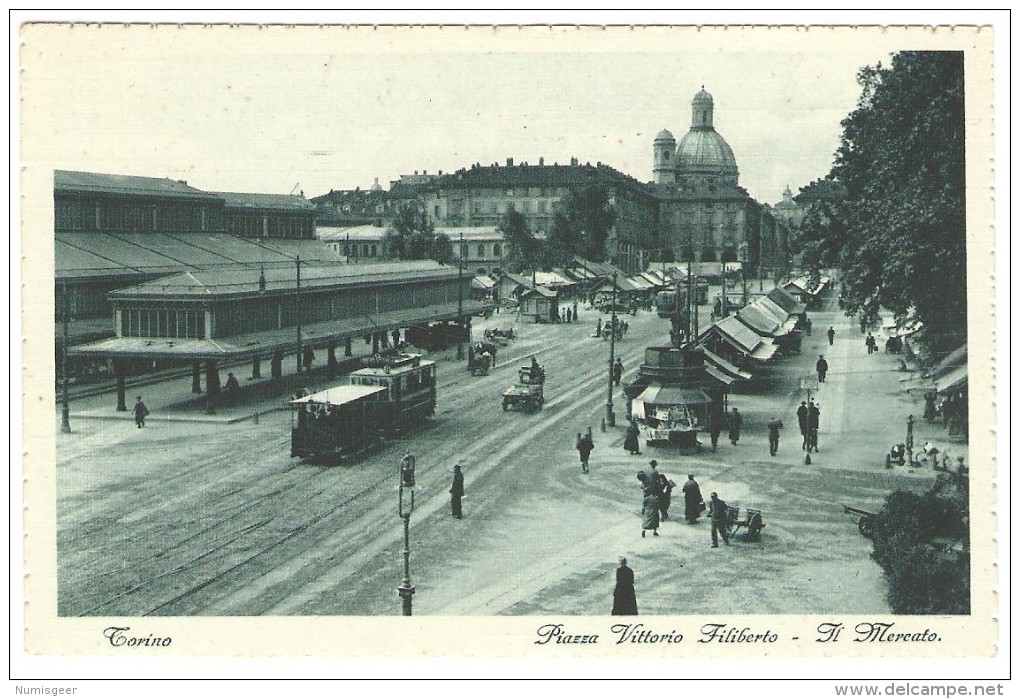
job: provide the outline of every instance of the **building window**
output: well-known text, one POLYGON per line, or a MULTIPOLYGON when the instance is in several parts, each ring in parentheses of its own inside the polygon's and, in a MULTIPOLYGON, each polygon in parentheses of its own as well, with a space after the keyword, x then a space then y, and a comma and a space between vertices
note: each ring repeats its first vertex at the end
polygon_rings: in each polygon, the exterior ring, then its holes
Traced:
POLYGON ((370 246, 370 256, 374 258, 377 254, 377 245, 374 244, 370 246))
POLYGON ((205 312, 192 310, 129 308, 123 310, 121 316, 121 331, 123 336, 140 337, 191 338, 205 339, 205 312))
POLYGON ((479 258, 484 258, 485 256, 485 245, 483 244, 479 244, 477 249, 477 253, 479 258))
POLYGON ((434 217, 439 218, 440 214, 440 206, 435 204, 434 209, 434 217))
POLYGON ((469 256, 469 246, 466 244, 461 244, 459 255, 461 259, 467 259, 469 256))
POLYGON ((501 245, 500 243, 495 243, 493 246, 493 257, 502 257, 501 245))

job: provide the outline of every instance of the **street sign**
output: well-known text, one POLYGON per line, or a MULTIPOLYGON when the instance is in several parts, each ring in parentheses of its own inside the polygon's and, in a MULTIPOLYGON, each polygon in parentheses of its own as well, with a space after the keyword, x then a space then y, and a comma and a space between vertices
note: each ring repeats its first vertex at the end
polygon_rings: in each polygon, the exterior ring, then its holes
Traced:
POLYGON ((800 389, 805 390, 809 392, 813 391, 817 391, 819 387, 819 383, 816 377, 802 377, 800 380, 800 389))

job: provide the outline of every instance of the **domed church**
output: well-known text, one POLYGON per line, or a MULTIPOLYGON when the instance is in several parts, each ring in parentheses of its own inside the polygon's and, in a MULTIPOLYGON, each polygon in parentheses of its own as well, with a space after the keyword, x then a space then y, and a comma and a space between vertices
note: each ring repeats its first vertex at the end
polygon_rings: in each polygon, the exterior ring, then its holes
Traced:
POLYGON ((660 229, 663 241, 670 247, 676 260, 713 261, 744 261, 749 269, 780 267, 785 263, 789 232, 786 226, 775 218, 768 207, 758 203, 739 184, 739 169, 732 148, 714 126, 714 98, 703 87, 691 101, 691 127, 678 144, 670 130, 661 130, 653 141, 653 181, 660 204, 660 229))

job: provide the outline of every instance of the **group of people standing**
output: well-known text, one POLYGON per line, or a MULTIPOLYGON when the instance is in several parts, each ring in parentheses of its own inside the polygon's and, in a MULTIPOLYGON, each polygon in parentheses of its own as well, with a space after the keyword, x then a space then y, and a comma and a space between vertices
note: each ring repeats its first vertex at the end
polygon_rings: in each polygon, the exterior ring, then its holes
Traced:
POLYGON ((803 400, 797 410, 798 425, 802 436, 802 450, 818 452, 818 435, 820 412, 819 406, 813 401, 807 402, 803 400))

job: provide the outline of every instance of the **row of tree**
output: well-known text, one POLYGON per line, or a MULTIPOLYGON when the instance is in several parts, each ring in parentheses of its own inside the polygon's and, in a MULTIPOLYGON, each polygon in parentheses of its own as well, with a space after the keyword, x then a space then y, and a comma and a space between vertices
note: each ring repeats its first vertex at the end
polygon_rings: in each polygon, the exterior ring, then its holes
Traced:
MULTIPOLYGON (((560 211, 555 214, 552 228, 544 238, 539 238, 528 228, 526 216, 512 208, 505 213, 498 227, 505 244, 504 266, 509 271, 520 271, 526 269, 548 269, 563 265, 576 255, 595 261, 606 259, 605 243, 617 216, 605 186, 593 184, 576 190, 567 197, 560 211)), ((389 256, 402 260, 432 259, 446 264, 454 260, 453 243, 446 234, 436 232, 434 224, 423 209, 412 206, 402 206, 386 232, 384 243, 389 256)))
POLYGON ((816 264, 841 267, 841 304, 847 313, 874 322, 882 308, 889 308, 899 317, 920 320, 928 327, 926 338, 936 351, 955 346, 965 339, 967 315, 966 254, 964 68, 963 52, 902 52, 894 55, 889 66, 865 66, 857 76, 862 90, 856 109, 842 121, 843 133, 828 180, 840 196, 817 198, 800 227, 798 244, 808 266, 816 264))

